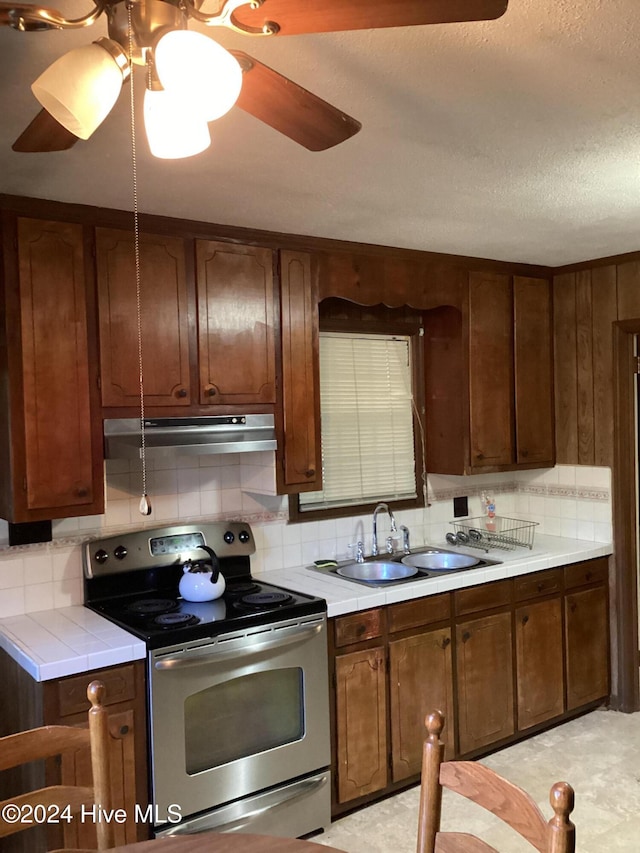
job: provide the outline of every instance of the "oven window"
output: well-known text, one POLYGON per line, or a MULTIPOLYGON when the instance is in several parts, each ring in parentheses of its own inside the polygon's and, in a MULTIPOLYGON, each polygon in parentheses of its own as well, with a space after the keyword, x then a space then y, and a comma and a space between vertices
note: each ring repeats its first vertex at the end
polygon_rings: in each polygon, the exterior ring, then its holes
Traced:
POLYGON ((191 775, 301 739, 304 735, 304 706, 303 673, 300 667, 292 667, 254 673, 226 681, 189 696, 185 701, 184 713, 185 728, 186 773, 191 775))

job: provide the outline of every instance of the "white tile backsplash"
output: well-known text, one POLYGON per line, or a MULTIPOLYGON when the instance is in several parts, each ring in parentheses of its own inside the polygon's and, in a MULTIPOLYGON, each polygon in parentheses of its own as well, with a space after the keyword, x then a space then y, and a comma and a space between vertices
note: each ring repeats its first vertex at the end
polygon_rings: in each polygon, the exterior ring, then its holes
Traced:
MULTIPOLYGON (((83 594, 81 542, 87 538, 166 523, 193 522, 203 519, 245 518, 252 524, 257 550, 252 562, 252 571, 257 574, 310 563, 321 558, 344 559, 354 552, 353 545, 361 539, 368 554, 371 549, 371 519, 368 515, 287 525, 287 498, 275 495, 275 460, 273 452, 158 460, 149 465, 148 488, 153 513, 147 518, 140 516, 141 477, 139 461, 109 460, 106 465, 106 514, 53 522, 53 543, 0 549, 0 618, 81 604, 83 594)), ((536 521, 540 533, 607 542, 612 538, 612 522, 609 468, 558 466, 553 469, 461 477, 434 475, 429 477, 430 507, 396 512, 397 523, 409 527, 412 547, 431 542, 442 542, 453 518, 453 496, 468 495, 470 517, 482 514, 481 491, 489 490, 495 500, 498 514, 536 521)), ((382 550, 389 531, 388 516, 379 514, 379 546, 382 550)), ((0 520, 0 546, 8 541, 8 527, 0 520)))

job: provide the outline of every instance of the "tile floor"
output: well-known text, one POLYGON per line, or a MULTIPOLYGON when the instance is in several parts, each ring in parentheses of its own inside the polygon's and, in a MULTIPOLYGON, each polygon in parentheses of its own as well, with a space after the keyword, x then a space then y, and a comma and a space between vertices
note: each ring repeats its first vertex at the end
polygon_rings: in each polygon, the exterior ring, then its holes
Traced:
MULTIPOLYGON (((487 757, 483 762, 525 789, 535 798, 545 815, 552 815, 548 800, 548 790, 555 781, 568 780, 576 790, 576 805, 572 816, 577 829, 577 853, 640 853, 640 713, 629 715, 603 710, 598 710, 487 757)), ((313 838, 315 842, 331 845, 348 853, 415 853, 419 788, 415 787, 336 821, 327 832, 313 838)), ((476 806, 449 792, 445 792, 442 828, 476 833, 503 853, 532 853, 533 848, 510 829, 476 806)))

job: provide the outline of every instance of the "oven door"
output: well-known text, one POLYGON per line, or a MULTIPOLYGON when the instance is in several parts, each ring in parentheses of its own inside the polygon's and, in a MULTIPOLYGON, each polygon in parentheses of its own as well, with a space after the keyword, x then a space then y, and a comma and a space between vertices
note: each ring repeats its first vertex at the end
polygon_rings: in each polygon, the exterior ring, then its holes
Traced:
POLYGON ((329 712, 326 619, 325 614, 294 619, 152 652, 149 659, 151 692, 150 709, 152 786, 157 822, 162 823, 178 809, 184 818, 237 800, 328 767, 330 760, 329 712))

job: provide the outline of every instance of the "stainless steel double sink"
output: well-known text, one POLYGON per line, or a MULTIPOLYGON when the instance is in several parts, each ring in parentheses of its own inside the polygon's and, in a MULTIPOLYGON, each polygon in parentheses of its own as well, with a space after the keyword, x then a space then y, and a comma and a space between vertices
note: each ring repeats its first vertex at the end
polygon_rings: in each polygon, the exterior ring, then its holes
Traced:
POLYGON ((368 586, 388 586, 441 576, 447 574, 467 571, 492 565, 499 565, 501 561, 490 560, 458 552, 426 546, 418 549, 414 549, 408 554, 403 553, 366 558, 362 563, 350 561, 333 565, 310 566, 312 570, 368 586))

